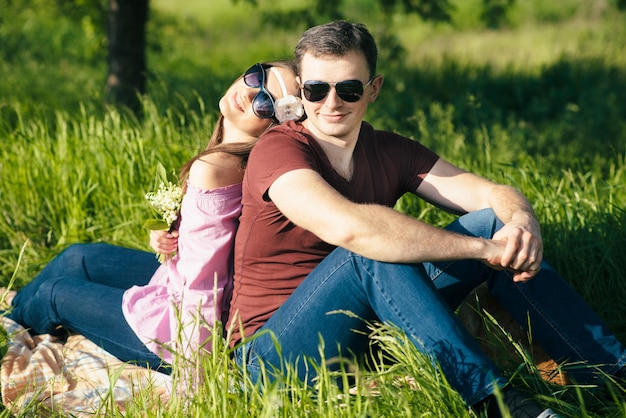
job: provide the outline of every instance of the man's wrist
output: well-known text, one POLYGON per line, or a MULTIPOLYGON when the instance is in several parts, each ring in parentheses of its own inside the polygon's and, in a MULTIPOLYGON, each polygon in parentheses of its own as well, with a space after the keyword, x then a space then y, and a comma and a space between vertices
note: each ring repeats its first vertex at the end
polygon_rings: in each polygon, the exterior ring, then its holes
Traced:
POLYGON ((535 214, 532 210, 520 210, 516 212, 511 216, 511 221, 528 224, 532 224, 538 226, 539 224, 538 220, 535 214))

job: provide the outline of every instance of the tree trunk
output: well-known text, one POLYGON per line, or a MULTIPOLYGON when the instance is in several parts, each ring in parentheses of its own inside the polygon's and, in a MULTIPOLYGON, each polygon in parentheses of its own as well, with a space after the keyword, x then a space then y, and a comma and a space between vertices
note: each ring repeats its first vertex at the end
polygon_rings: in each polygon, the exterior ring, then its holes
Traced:
POLYGON ((108 25, 108 73, 105 97, 106 103, 127 107, 137 114, 141 110, 141 104, 138 96, 145 93, 146 79, 146 61, 145 50, 146 40, 145 29, 148 16, 149 0, 109 0, 108 25))

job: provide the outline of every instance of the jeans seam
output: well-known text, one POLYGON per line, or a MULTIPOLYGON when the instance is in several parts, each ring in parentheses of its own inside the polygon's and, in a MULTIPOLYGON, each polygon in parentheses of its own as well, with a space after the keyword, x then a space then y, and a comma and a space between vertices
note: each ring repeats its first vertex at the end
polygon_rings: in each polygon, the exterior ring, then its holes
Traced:
POLYGON ((434 281, 440 276, 451 266, 455 263, 454 261, 450 261, 446 263, 442 268, 436 267, 436 273, 432 275, 429 275, 431 281, 434 281))
MULTIPOLYGON (((401 320, 403 325, 406 329, 407 322, 404 316, 400 313, 395 304, 392 303, 392 301, 382 289, 382 286, 378 285, 379 281, 377 280, 376 275, 371 272, 366 264, 362 263, 363 270, 370 276, 375 283, 377 283, 378 291, 383 298, 385 302, 391 309, 397 317, 401 320)), ((411 334, 415 335, 415 330, 411 329, 411 334)))

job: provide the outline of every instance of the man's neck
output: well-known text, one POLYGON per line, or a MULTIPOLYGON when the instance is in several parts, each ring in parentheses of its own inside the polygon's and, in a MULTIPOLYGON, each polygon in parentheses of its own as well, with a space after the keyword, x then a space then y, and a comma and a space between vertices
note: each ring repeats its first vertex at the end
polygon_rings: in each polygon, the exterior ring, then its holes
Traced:
POLYGON ((317 132, 313 131, 309 129, 313 137, 324 152, 335 171, 345 179, 349 181, 352 177, 353 173, 353 153, 358 140, 359 131, 345 137, 337 137, 321 135, 317 132))

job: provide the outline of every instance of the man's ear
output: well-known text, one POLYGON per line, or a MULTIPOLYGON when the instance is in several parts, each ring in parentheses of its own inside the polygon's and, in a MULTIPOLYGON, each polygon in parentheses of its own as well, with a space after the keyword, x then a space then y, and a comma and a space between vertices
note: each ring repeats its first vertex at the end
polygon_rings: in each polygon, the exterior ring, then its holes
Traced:
POLYGON ((378 75, 372 80, 370 93, 369 98, 369 103, 373 103, 376 99, 384 82, 384 78, 382 75, 378 75))

